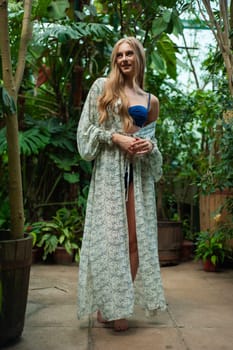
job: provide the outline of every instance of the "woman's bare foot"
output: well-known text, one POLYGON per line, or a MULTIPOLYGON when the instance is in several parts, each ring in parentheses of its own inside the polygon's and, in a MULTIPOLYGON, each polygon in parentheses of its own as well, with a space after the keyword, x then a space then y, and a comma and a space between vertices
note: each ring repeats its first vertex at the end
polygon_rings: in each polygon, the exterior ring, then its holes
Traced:
POLYGON ((97 321, 100 323, 104 323, 105 324, 111 322, 106 320, 105 320, 102 315, 100 311, 98 309, 97 314, 97 321))
POLYGON ((114 323, 114 330, 118 332, 124 331, 128 330, 128 321, 125 319, 117 319, 119 320, 115 320, 114 323))

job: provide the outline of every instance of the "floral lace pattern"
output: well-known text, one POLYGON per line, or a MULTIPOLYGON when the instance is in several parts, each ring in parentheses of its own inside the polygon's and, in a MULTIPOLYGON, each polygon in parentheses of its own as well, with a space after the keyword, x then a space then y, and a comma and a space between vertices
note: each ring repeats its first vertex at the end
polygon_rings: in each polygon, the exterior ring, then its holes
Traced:
POLYGON ((112 320, 130 317, 133 313, 135 303, 141 305, 149 314, 158 309, 164 310, 166 306, 160 272, 160 267, 158 258, 156 204, 155 197, 155 181, 158 181, 162 173, 162 158, 157 146, 156 140, 154 136, 155 123, 150 124, 142 129, 141 136, 150 139, 154 146, 150 154, 133 159, 134 185, 137 239, 139 258, 139 266, 136 279, 134 284, 131 277, 129 254, 128 233, 125 200, 125 185, 124 181, 126 164, 128 160, 126 156, 111 140, 112 132, 122 132, 122 127, 120 117, 117 113, 117 107, 111 114, 110 119, 103 125, 98 125, 98 113, 96 102, 103 89, 105 78, 100 78, 95 81, 90 90, 83 109, 77 132, 77 141, 80 154, 86 160, 95 160, 89 192, 79 268, 78 299, 78 318, 101 309, 103 317, 108 320, 112 320))

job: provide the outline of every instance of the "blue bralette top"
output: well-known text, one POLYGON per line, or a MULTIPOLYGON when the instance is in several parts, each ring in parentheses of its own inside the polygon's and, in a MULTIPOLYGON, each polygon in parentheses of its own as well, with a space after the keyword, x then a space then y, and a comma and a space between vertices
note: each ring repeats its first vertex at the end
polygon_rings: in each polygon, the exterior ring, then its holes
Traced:
POLYGON ((148 103, 147 108, 141 105, 137 105, 131 106, 128 108, 128 112, 133 119, 136 126, 141 127, 145 124, 146 120, 147 121, 150 104, 150 94, 148 94, 148 103))

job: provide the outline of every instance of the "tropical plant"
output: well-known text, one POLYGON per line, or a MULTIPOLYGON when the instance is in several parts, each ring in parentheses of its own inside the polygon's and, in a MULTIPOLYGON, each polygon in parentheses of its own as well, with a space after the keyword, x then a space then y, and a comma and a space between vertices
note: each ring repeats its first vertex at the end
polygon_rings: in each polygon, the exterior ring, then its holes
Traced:
POLYGON ((30 229, 30 233, 34 239, 35 244, 39 247, 43 247, 43 260, 47 259, 48 255, 54 252, 59 245, 65 248, 67 252, 71 255, 74 253, 75 261, 78 262, 79 258, 81 239, 83 232, 84 218, 81 212, 74 208, 70 210, 64 207, 57 210, 56 215, 52 217, 51 221, 42 221, 36 222, 32 224, 30 229))
POLYGON ((213 233, 207 232, 209 231, 204 231, 200 232, 196 239, 195 260, 199 260, 200 258, 204 263, 207 259, 211 261, 213 265, 216 265, 220 263, 223 263, 226 255, 226 249, 225 245, 226 241, 226 238, 223 232, 220 230, 221 231, 216 231, 213 233))

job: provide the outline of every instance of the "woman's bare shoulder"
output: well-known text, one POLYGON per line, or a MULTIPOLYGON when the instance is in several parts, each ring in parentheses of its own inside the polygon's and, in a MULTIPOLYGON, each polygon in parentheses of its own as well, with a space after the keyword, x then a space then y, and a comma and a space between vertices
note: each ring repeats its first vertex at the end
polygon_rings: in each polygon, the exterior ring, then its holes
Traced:
POLYGON ((154 121, 158 118, 159 114, 159 100, 155 95, 151 94, 151 99, 149 112, 148 117, 148 121, 150 122, 154 121))

